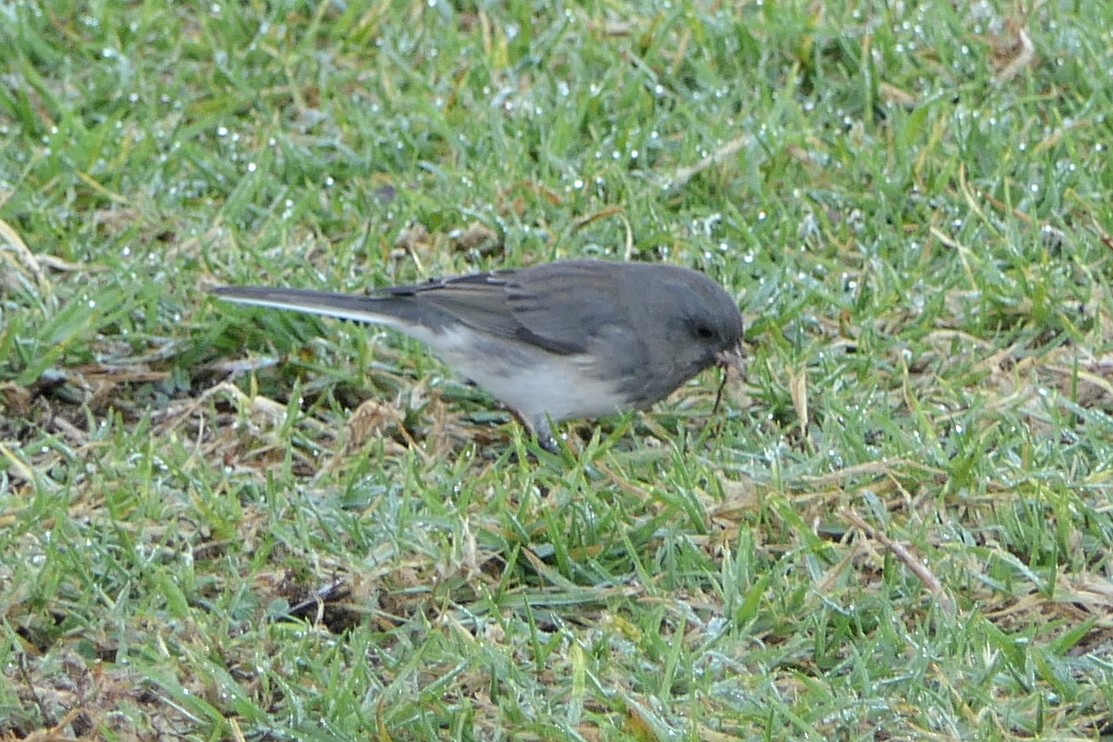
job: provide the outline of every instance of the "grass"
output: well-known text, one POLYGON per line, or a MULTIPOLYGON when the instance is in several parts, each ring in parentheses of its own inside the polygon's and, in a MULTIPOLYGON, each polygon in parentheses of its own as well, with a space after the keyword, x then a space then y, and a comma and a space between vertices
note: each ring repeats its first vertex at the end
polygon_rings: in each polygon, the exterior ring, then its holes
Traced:
POLYGON ((1097 739, 1109 736, 1113 685, 1113 397, 1111 347, 1113 12, 1103 5, 979 3, 554 4, 519 2, 465 9, 441 3, 208 4, 59 2, 3 7, 0 148, 0 738, 151 739, 1097 739), (709 372, 649 413, 566 427, 569 449, 559 457, 539 452, 507 415, 409 341, 381 331, 218 304, 205 291, 221 283, 264 283, 347 290, 576 256, 665 261, 702 268, 738 296, 747 321, 748 373, 712 415, 717 379, 709 372))

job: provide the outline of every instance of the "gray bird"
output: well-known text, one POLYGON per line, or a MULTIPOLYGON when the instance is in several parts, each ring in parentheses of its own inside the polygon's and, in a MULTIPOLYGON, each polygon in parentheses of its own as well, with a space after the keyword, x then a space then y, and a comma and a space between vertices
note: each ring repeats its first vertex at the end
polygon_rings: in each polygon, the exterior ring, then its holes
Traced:
POLYGON ((435 280, 422 284, 381 289, 366 297, 307 290, 258 287, 224 287, 213 290, 219 298, 233 302, 284 309, 391 327, 428 345, 445 364, 481 387, 516 413, 546 450, 557 451, 550 424, 572 419, 601 417, 629 409, 646 409, 713 364, 740 368, 743 319, 732 297, 719 285, 698 271, 671 265, 572 260, 524 268, 435 280))

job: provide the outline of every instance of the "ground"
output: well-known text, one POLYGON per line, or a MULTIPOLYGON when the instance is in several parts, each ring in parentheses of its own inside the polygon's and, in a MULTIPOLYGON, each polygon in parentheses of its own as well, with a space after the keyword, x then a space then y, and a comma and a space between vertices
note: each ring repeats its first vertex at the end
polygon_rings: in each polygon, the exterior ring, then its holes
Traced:
POLYGON ((0 9, 0 706, 0 739, 1096 739, 1113 734, 1113 469, 1113 169, 1113 5, 1059 2, 439 3, 188 3, 12 2, 0 9), (739 379, 706 372, 649 412, 563 426, 560 454, 541 452, 509 414, 410 341, 381 330, 219 303, 206 290, 233 282, 362 292, 392 283, 583 256, 676 263, 702 269, 737 297, 746 321, 746 373, 739 379))

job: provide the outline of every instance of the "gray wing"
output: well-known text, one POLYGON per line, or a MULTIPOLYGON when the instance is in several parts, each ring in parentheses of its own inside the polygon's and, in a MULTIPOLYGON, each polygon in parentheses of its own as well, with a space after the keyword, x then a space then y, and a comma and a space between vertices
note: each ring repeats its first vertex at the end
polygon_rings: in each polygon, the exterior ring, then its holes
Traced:
MULTIPOLYGON (((618 283, 624 278, 620 272, 609 270, 606 263, 568 261, 519 270, 467 276, 389 290, 386 296, 432 308, 477 330, 535 345, 551 352, 566 355, 584 353, 612 328, 618 326, 629 327, 631 309, 620 299, 624 293, 618 283)), ((614 348, 618 352, 631 352, 634 348, 614 348)))

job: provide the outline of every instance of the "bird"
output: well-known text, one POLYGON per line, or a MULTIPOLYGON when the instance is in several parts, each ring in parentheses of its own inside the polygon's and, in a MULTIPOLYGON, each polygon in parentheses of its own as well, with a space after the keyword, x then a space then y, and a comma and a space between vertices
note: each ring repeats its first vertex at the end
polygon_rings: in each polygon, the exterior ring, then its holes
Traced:
POLYGON ((215 296, 228 302, 294 311, 392 328, 428 346, 449 368, 479 386, 515 413, 545 451, 559 451, 551 425, 569 420, 603 417, 632 409, 647 409, 708 367, 741 368, 744 321, 735 300, 723 287, 699 271, 670 264, 577 259, 445 278, 374 290, 362 296, 313 290, 230 285, 213 289, 215 296))

